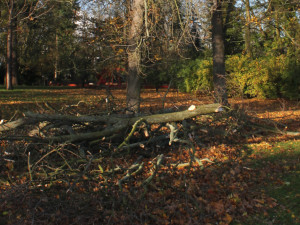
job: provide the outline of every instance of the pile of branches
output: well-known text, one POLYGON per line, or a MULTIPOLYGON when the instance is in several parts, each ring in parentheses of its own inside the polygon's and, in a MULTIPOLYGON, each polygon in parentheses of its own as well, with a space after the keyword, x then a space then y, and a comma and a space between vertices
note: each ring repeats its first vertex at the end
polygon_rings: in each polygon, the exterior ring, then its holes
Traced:
MULTIPOLYGON (((14 121, 7 122, 0 125, 1 143, 0 171, 7 171, 7 182, 16 187, 24 187, 24 182, 27 186, 36 187, 45 187, 54 184, 68 196, 76 196, 77 191, 84 190, 99 190, 101 196, 114 196, 113 201, 107 197, 108 206, 112 202, 123 207, 127 201, 133 202, 137 199, 142 199, 150 188, 158 190, 155 184, 158 179, 163 180, 163 176, 178 176, 178 169, 185 169, 185 174, 193 170, 202 170, 210 165, 219 165, 223 168, 217 159, 201 155, 199 149, 205 148, 205 139, 208 145, 218 140, 231 142, 245 136, 255 135, 264 132, 298 135, 299 134, 283 131, 280 124, 275 124, 257 119, 236 111, 226 111, 217 104, 210 104, 198 106, 191 106, 188 110, 150 115, 129 116, 124 114, 86 115, 78 116, 66 114, 44 114, 29 112, 24 113, 22 117, 14 121)), ((25 197, 13 191, 7 191, 3 199, 9 199, 13 202, 25 197)), ((29 202, 37 208, 47 202, 39 201, 28 197, 25 202, 29 202)), ((33 214, 32 218, 38 216, 33 214)))
MULTIPOLYGON (((251 132, 272 132, 293 135, 299 135, 295 133, 283 131, 277 127, 264 124, 258 123, 252 118, 243 114, 238 115, 236 111, 225 112, 225 110, 217 104, 207 104, 209 105, 192 106, 188 109, 183 111, 149 115, 130 116, 123 114, 89 115, 77 116, 73 115, 51 114, 42 114, 30 112, 23 113, 23 117, 0 125, 0 131, 1 135, 0 140, 8 142, 5 154, 10 155, 9 148, 16 153, 16 145, 25 150, 17 152, 25 152, 27 159, 27 168, 31 181, 34 172, 41 171, 45 172, 43 176, 48 177, 54 177, 60 173, 65 173, 67 168, 72 175, 79 172, 80 177, 87 172, 90 168, 96 162, 101 173, 106 172, 98 162, 100 157, 107 155, 119 155, 131 149, 144 149, 138 153, 144 157, 149 155, 147 149, 151 146, 171 146, 173 142, 181 143, 191 149, 190 158, 190 162, 178 162, 177 165, 186 166, 191 165, 195 162, 202 167, 202 161, 195 156, 195 145, 201 144, 193 138, 193 131, 201 132, 209 136, 210 124, 205 128, 198 124, 187 122, 196 116, 202 124, 208 121, 213 116, 217 114, 226 119, 230 118, 234 115, 235 121, 228 125, 222 130, 212 132, 219 133, 224 137, 238 133, 243 130, 251 128, 251 132), (54 162, 45 160, 55 154, 60 160, 54 157, 54 162), (77 158, 69 161, 69 156, 77 158), (78 171, 78 167, 84 168, 78 171), (58 160, 61 164, 57 164, 58 160)), ((126 169, 119 166, 113 166, 107 173, 113 173, 117 171, 130 171, 119 182, 120 188, 122 182, 142 170, 141 158, 137 158, 135 162, 126 169)), ((162 162, 164 155, 157 151, 158 155, 154 157, 157 161, 157 167, 162 162)), ((4 160, 10 161, 9 157, 4 157, 4 160)))
POLYGON ((35 141, 51 143, 77 143, 81 141, 92 141, 101 138, 112 139, 117 135, 124 136, 124 132, 130 127, 136 128, 139 124, 143 123, 148 125, 166 123, 185 120, 200 115, 211 114, 218 111, 218 104, 210 104, 197 107, 193 106, 189 109, 184 111, 169 113, 132 117, 125 115, 111 115, 89 116, 79 116, 50 114, 40 114, 29 112, 24 113, 24 117, 14 121, 5 123, 0 125, 0 132, 12 130, 29 125, 33 125, 36 127, 28 132, 28 137, 3 137, 0 139, 9 139, 11 140, 24 139, 28 141, 35 141))
MULTIPOLYGON (((192 148, 190 162, 177 163, 177 165, 187 166, 194 162, 201 166, 203 161, 194 156, 194 145, 188 137, 191 132, 188 120, 197 116, 209 116, 221 111, 218 104, 210 104, 200 106, 192 106, 188 109, 183 111, 149 115, 130 116, 123 114, 97 115, 84 115, 80 116, 56 114, 44 114, 29 112, 24 113, 22 117, 14 121, 7 122, 0 125, 1 141, 6 144, 3 160, 12 164, 17 167, 27 166, 27 170, 31 181, 39 178, 52 180, 67 174, 69 183, 79 178, 92 171, 102 174, 113 174, 118 172, 126 174, 117 182, 120 188, 123 182, 141 171, 144 163, 141 158, 149 156, 148 146, 154 146, 159 149, 162 146, 171 146, 172 142, 177 142, 192 148), (126 168, 116 165, 112 165, 109 170, 105 170, 106 165, 101 167, 100 162, 103 156, 121 155, 132 149, 143 149, 133 163, 126 168), (18 160, 21 156, 24 160, 18 160), (26 166, 24 162, 26 156, 26 166)), ((158 153, 152 161, 156 161, 155 165, 158 169, 163 160, 164 154, 158 153)), ((155 176, 155 171, 151 176, 143 182, 145 184, 150 183, 151 179, 155 176)), ((72 184, 69 189, 73 189, 72 184)))

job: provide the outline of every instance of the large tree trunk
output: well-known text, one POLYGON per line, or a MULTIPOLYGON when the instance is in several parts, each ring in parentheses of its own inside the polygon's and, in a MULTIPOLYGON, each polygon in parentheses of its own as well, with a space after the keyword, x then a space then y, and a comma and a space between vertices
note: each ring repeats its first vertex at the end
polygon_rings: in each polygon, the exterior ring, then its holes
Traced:
POLYGON ((12 86, 14 87, 18 85, 18 58, 17 51, 18 45, 17 28, 17 17, 14 17, 12 20, 12 41, 12 46, 11 44, 12 50, 11 48, 12 53, 11 57, 12 61, 12 75, 11 73, 12 81, 12 86))
POLYGON ((221 0, 213 0, 212 21, 212 36, 213 58, 213 79, 214 83, 215 101, 223 105, 228 105, 227 91, 225 71, 225 51, 224 40, 223 27, 222 8, 222 4, 221 0))
POLYGON ((245 0, 244 2, 246 10, 246 17, 245 34, 245 45, 246 51, 248 56, 252 58, 253 57, 252 53, 251 42, 251 36, 250 25, 251 21, 250 10, 250 4, 249 0, 245 0))
POLYGON ((13 0, 10 0, 9 5, 8 13, 9 13, 7 34, 7 58, 6 65, 7 69, 6 76, 6 89, 9 90, 13 89, 12 83, 12 79, 13 67, 13 50, 12 52, 13 46, 13 9, 13 0))
POLYGON ((55 41, 55 55, 54 70, 54 81, 57 81, 58 77, 58 62, 59 58, 58 53, 59 55, 58 48, 58 37, 57 32, 56 30, 55 41))
POLYGON ((144 0, 132 0, 132 13, 131 18, 132 20, 128 38, 129 49, 128 54, 128 68, 127 91, 127 113, 138 113, 140 106, 140 84, 139 67, 141 59, 139 42, 141 37, 143 22, 143 8, 144 0))

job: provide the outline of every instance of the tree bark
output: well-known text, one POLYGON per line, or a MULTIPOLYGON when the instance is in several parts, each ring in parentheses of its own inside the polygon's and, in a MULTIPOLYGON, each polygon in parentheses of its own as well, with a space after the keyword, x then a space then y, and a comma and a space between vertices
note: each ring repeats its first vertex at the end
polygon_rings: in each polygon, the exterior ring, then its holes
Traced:
POLYGON ((12 62, 12 76, 11 74, 12 80, 12 86, 14 87, 18 85, 18 57, 17 53, 18 45, 17 26, 18 21, 16 15, 12 20, 12 41, 11 39, 12 43, 11 48, 12 53, 11 58, 12 62))
POLYGON ((14 8, 13 6, 14 1, 12 0, 9 1, 9 6, 8 13, 9 15, 8 20, 7 39, 7 58, 6 65, 7 69, 6 74, 6 89, 9 90, 13 90, 12 81, 13 65, 13 55, 12 51, 13 43, 13 12, 14 8))
POLYGON ((225 53, 224 38, 223 29, 222 6, 222 0, 213 0, 212 21, 212 36, 213 58, 213 75, 214 87, 215 101, 223 105, 228 105, 227 89, 226 85, 225 66, 225 53))
POLYGON ((140 85, 141 79, 139 73, 141 57, 140 52, 140 48, 139 44, 141 37, 143 22, 143 10, 144 0, 133 0, 132 4, 131 19, 132 19, 128 39, 129 48, 128 55, 128 68, 127 91, 127 113, 130 114, 134 113, 138 113, 140 109, 140 85))
POLYGON ((58 48, 58 37, 57 32, 56 30, 55 39, 55 55, 54 70, 54 81, 57 81, 58 77, 58 62, 59 58, 58 53, 59 55, 58 48))
POLYGON ((251 36, 250 25, 251 21, 250 8, 250 4, 249 0, 245 0, 244 2, 246 10, 246 17, 245 34, 245 47, 247 55, 251 58, 253 57, 251 43, 251 36))

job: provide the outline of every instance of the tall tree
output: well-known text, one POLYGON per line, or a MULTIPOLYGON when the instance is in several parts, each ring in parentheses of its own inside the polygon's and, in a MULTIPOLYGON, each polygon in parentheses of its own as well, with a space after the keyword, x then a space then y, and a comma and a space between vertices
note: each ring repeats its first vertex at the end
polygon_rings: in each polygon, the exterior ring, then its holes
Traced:
POLYGON ((13 84, 17 84, 17 75, 18 71, 17 66, 18 65, 17 58, 17 51, 16 49, 18 45, 17 32, 18 23, 18 19, 23 20, 27 19, 31 20, 35 17, 37 17, 46 12, 43 10, 50 0, 46 0, 42 1, 40 0, 30 1, 10 0, 6 2, 7 20, 7 50, 6 48, 7 54, 6 64, 7 69, 6 76, 6 89, 8 90, 13 89, 13 84))
POLYGON ((244 2, 246 11, 246 16, 245 33, 245 48, 248 56, 252 58, 253 57, 251 43, 251 32, 250 27, 251 21, 250 6, 250 2, 251 1, 247 0, 242 1, 244 2))
POLYGON ((244 51, 244 31, 243 33, 244 22, 241 18, 242 10, 238 7, 236 5, 237 0, 229 0, 225 2, 224 1, 223 6, 224 8, 223 13, 225 23, 223 25, 224 29, 225 45, 225 55, 231 55, 238 54, 244 51), (226 15, 224 15, 225 11, 226 15))
POLYGON ((223 28, 222 5, 222 0, 213 0, 212 11, 212 18, 211 22, 212 26, 212 37, 213 59, 213 72, 214 90, 216 102, 217 102, 223 105, 228 105, 227 91, 225 71, 225 52, 224 39, 223 28))
POLYGON ((140 109, 140 85, 141 81, 140 74, 140 65, 141 59, 140 44, 142 33, 143 27, 143 23, 144 1, 142 0, 133 0, 131 7, 131 23, 129 31, 128 40, 129 49, 128 50, 128 67, 127 90, 127 113, 138 113, 140 109))
POLYGON ((12 22, 12 32, 11 49, 11 60, 12 66, 11 70, 12 74, 12 86, 17 86, 18 84, 18 72, 19 74, 18 67, 18 53, 17 49, 18 45, 18 35, 17 26, 18 20, 17 22, 17 17, 16 15, 12 22))
POLYGON ((7 3, 8 11, 8 17, 7 36, 7 56, 6 54, 7 59, 6 64, 7 68, 6 75, 6 89, 9 90, 13 89, 12 83, 13 61, 13 33, 14 15, 14 2, 13 0, 9 0, 8 5, 7 3))

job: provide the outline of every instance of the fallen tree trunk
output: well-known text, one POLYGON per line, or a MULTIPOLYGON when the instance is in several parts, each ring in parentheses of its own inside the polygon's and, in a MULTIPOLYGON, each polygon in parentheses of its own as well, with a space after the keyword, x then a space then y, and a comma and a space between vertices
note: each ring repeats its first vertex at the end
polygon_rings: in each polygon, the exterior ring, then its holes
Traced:
POLYGON ((216 112, 216 111, 220 105, 218 104, 207 104, 209 105, 204 105, 198 106, 193 110, 188 110, 177 112, 161 114, 157 114, 132 118, 129 120, 129 124, 131 125, 135 123, 137 121, 141 119, 144 119, 147 123, 151 124, 158 123, 164 123, 171 122, 180 121, 200 115, 210 114, 216 112))
POLYGON ((98 122, 109 123, 113 124, 122 121, 129 125, 133 125, 137 121, 143 118, 148 124, 168 122, 179 121, 197 116, 198 115, 202 115, 209 114, 215 112, 219 105, 220 104, 210 104, 206 105, 197 106, 193 111, 187 110, 177 112, 158 114, 151 115, 147 116, 142 116, 130 118, 113 115, 109 116, 108 115, 94 116, 82 116, 62 115, 40 114, 29 112, 25 112, 25 117, 33 119, 40 121, 58 121, 81 122, 98 122))
MULTIPOLYGON (((36 126, 33 133, 32 131, 27 134, 31 137, 13 135, 15 136, 5 137, 3 134, 0 140, 26 140, 35 142, 36 141, 47 143, 72 143, 84 141, 90 141, 99 140, 103 138, 106 140, 115 135, 123 136, 126 129, 128 129, 136 123, 140 121, 149 125, 154 124, 160 124, 181 121, 200 115, 210 114, 222 111, 222 108, 219 108, 219 104, 209 104, 195 107, 191 107, 187 110, 176 112, 157 114, 144 116, 130 117, 126 115, 105 115, 89 116, 85 115, 81 116, 52 114, 39 114, 30 112, 24 113, 24 117, 17 120, 0 125, 0 132, 3 132, 15 129, 22 126, 35 124, 36 126), (64 132, 66 125, 73 131, 68 134, 64 132), (40 125, 41 122, 46 122, 45 126, 40 125), (41 135, 45 131, 48 135, 41 135), (53 131, 55 132, 48 132, 49 129, 53 131), (74 126, 77 130, 72 130, 74 126), (57 128, 60 132, 56 132, 57 128)), ((299 132, 292 132, 284 131, 256 123, 252 123, 250 118, 248 125, 253 127, 257 127, 267 132, 278 133, 285 135, 289 135, 296 136, 300 134, 299 132)), ((120 148, 125 148, 144 143, 142 139, 136 143, 129 143, 125 142, 120 148)))
POLYGON ((159 114, 144 116, 132 117, 128 118, 121 115, 115 115, 107 116, 109 115, 95 116, 80 116, 49 114, 39 114, 28 112, 24 114, 25 117, 13 122, 8 123, 0 126, 0 131, 5 131, 13 129, 26 124, 31 124, 34 122, 43 122, 45 121, 57 123, 70 123, 74 124, 87 123, 94 123, 95 125, 104 124, 106 125, 97 131, 91 132, 86 132, 74 134, 66 135, 55 136, 43 138, 39 141, 48 142, 73 142, 86 141, 98 139, 104 137, 108 137, 112 135, 120 132, 130 126, 141 120, 148 124, 164 123, 171 122, 180 121, 200 115, 215 113, 219 106, 219 104, 209 104, 195 107, 191 110, 186 110, 178 112, 159 114))
POLYGON ((75 142, 85 140, 94 140, 101 137, 110 136, 121 131, 127 127, 132 125, 139 120, 144 120, 147 124, 163 123, 186 120, 184 119, 192 118, 198 115, 203 115, 213 113, 215 112, 219 105, 220 104, 211 104, 207 105, 198 106, 195 110, 191 111, 188 110, 177 112, 161 114, 156 114, 147 116, 143 116, 131 118, 121 118, 113 117, 116 122, 113 126, 107 128, 101 131, 71 135, 68 135, 48 138, 48 141, 53 142, 75 142))
POLYGON ((69 115, 49 114, 41 114, 29 112, 25 112, 27 113, 24 113, 25 117, 41 121, 63 121, 67 122, 67 121, 71 122, 75 122, 79 123, 84 122, 90 122, 101 123, 99 122, 106 123, 114 123, 115 121, 118 117, 105 115, 97 116, 77 116, 69 115))
POLYGON ((11 130, 23 125, 26 123, 26 119, 22 118, 19 119, 15 121, 9 122, 8 122, 4 124, 0 125, 0 132, 11 130))

